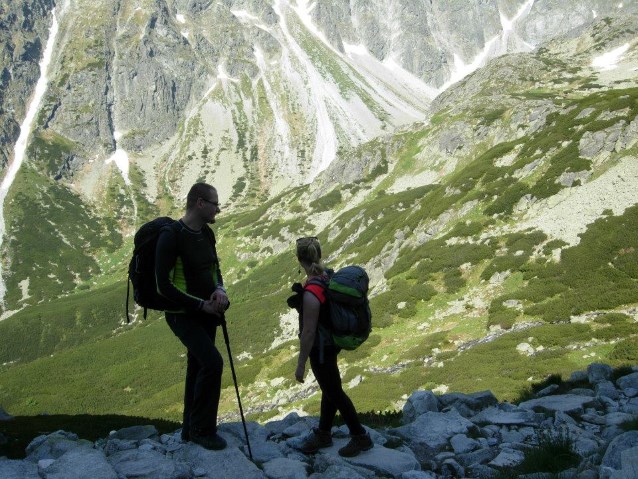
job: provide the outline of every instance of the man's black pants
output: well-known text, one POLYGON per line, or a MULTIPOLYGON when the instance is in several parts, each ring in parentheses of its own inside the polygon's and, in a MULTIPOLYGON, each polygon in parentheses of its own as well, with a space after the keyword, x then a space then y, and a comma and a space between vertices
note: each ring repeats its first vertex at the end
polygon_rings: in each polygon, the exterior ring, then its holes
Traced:
POLYGON ((182 438, 188 439, 193 433, 201 436, 215 434, 217 430, 217 415, 221 389, 221 381, 223 366, 223 360, 215 345, 217 321, 213 316, 203 316, 166 313, 166 320, 173 333, 177 336, 187 349, 187 367, 185 385, 182 438))

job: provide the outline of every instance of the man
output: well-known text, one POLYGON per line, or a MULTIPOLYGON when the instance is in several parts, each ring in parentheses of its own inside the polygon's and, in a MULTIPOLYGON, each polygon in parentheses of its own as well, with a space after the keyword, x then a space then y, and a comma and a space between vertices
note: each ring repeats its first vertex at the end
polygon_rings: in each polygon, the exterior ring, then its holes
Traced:
POLYGON ((165 312, 167 323, 173 332, 187 348, 187 367, 185 385, 182 438, 197 443, 208 449, 220 450, 226 446, 226 441, 217 434, 217 414, 220 396, 223 360, 215 345, 216 328, 224 319, 223 315, 229 304, 220 269, 216 251, 214 235, 208 224, 212 224, 220 210, 218 194, 214 187, 205 183, 195 183, 187 195, 186 211, 182 218, 170 226, 163 229, 158 239, 156 253, 156 278, 158 291, 176 304, 175 310, 165 312))

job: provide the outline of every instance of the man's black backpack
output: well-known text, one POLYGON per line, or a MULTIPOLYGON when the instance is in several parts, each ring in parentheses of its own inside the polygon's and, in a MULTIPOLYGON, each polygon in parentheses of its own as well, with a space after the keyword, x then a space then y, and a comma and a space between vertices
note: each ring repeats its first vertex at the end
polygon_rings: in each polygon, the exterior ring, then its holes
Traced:
POLYGON ((127 287, 126 314, 127 320, 129 323, 129 307, 130 285, 133 284, 133 296, 135 303, 144 308, 144 319, 146 319, 148 309, 162 311, 173 308, 175 304, 157 292, 155 273, 155 256, 157 240, 162 229, 167 226, 174 225, 176 221, 169 217, 159 217, 142 225, 134 236, 134 249, 132 258, 129 264, 127 287))
POLYGON ((353 350, 357 348, 368 338, 371 331, 371 313, 367 296, 369 283, 369 278, 365 270, 358 266, 346 266, 333 273, 327 283, 312 279, 309 283, 316 282, 325 287, 329 314, 329 323, 327 328, 334 344, 346 350, 353 350))

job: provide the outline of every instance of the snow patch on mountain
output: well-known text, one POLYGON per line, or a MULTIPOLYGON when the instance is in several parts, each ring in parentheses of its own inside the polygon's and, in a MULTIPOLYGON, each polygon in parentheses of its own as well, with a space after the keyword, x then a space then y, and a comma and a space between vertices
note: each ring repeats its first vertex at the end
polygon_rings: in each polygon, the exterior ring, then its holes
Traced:
POLYGON ((609 70, 617 68, 618 64, 622 57, 628 50, 630 45, 627 43, 623 45, 610 51, 596 57, 592 60, 591 67, 605 70, 609 70))
POLYGON ((454 66, 451 72, 449 80, 440 88, 440 92, 444 91, 454 84, 460 81, 468 75, 485 65, 488 59, 494 56, 496 48, 499 46, 498 41, 500 37, 496 36, 487 41, 482 51, 467 65, 458 54, 454 53, 454 66))
MULTIPOLYGON (((126 185, 131 185, 129 174, 130 165, 128 153, 124 149, 116 148, 116 151, 107 159, 105 163, 107 164, 115 163, 123 178, 126 185)), ((118 131, 114 131, 114 139, 117 145, 117 141, 121 139, 122 133, 118 131)))
POLYGON ((129 178, 129 158, 128 154, 124 149, 118 148, 113 154, 113 155, 106 160, 106 164, 115 163, 123 178, 126 185, 131 185, 131 182, 129 178))

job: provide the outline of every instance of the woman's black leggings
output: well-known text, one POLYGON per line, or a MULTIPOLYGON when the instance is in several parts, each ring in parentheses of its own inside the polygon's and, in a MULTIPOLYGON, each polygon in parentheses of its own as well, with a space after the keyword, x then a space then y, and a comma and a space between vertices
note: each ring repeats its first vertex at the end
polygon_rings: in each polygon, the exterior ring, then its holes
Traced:
POLYGON ((359 421, 357 413, 353 404, 342 388, 341 379, 337 363, 337 357, 339 349, 329 346, 324 346, 324 360, 321 365, 320 360, 319 347, 313 348, 310 354, 310 360, 311 368, 322 392, 319 429, 323 431, 330 431, 337 411, 339 411, 344 421, 353 435, 363 434, 366 432, 359 421))

